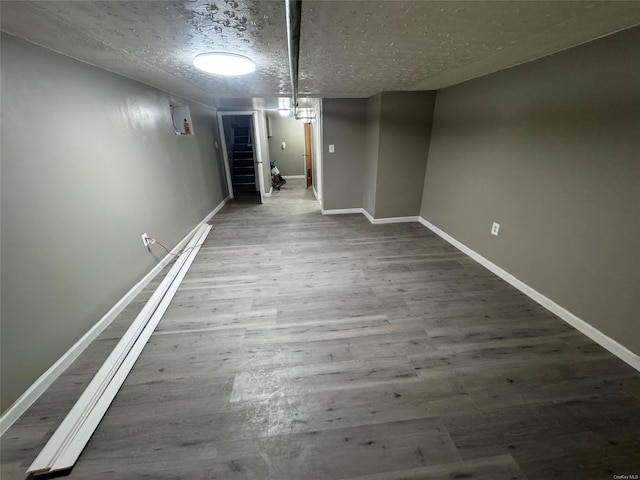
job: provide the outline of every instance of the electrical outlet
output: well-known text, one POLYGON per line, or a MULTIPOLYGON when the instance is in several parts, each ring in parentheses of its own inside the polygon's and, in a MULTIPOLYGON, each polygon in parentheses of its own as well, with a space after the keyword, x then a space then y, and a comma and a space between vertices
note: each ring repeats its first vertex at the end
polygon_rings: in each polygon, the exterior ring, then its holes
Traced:
POLYGON ((147 247, 151 244, 150 237, 145 233, 144 232, 141 236, 142 240, 144 246, 147 247))
POLYGON ((500 224, 493 222, 491 230, 491 234, 497 236, 498 236, 500 227, 500 224))

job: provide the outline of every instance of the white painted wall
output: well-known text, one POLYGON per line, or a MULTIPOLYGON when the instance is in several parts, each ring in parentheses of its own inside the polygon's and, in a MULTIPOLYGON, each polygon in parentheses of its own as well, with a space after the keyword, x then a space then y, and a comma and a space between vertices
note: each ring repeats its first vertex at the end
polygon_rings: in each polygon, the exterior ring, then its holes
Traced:
POLYGON ((316 114, 316 118, 312 123, 312 139, 313 161, 313 186, 315 194, 322 206, 323 203, 323 178, 322 174, 323 170, 322 166, 323 160, 322 139, 323 135, 322 126, 322 114, 321 99, 318 99, 314 109, 316 114))
POLYGON ((266 114, 263 112, 258 112, 257 117, 257 123, 258 131, 260 136, 259 141, 261 153, 264 189, 264 193, 269 193, 271 189, 271 178, 269 162, 269 143, 267 133, 266 114))

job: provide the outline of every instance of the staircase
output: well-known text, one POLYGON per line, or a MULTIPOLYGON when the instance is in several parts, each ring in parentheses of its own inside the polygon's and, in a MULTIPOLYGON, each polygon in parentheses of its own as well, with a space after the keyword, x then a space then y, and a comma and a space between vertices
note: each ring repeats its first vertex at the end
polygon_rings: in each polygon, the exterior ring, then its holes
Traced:
POLYGON ((254 160, 253 147, 250 138, 250 127, 235 127, 234 132, 233 164, 232 175, 232 182, 234 193, 245 192, 256 192, 254 160))

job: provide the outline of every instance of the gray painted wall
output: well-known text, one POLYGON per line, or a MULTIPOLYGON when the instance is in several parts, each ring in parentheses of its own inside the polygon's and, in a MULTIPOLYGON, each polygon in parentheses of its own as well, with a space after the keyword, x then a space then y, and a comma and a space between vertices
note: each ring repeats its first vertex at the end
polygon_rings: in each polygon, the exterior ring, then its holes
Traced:
POLYGON ((325 168, 325 209, 363 208, 375 218, 417 216, 420 211, 436 93, 432 91, 416 92, 384 92, 366 99, 323 99, 325 157, 328 164, 325 168), (332 154, 328 152, 328 145, 337 140, 344 144, 335 143, 336 152, 332 154), (358 188, 362 193, 361 199, 352 195, 358 188), (347 179, 353 179, 353 186, 343 182, 347 179))
POLYGON ((380 133, 380 123, 381 101, 382 95, 378 94, 367 99, 366 108, 366 127, 363 180, 364 180, 362 206, 371 216, 375 217, 376 213, 376 192, 378 168, 378 160, 380 133))
POLYGON ((362 207, 366 114, 367 99, 332 99, 324 98, 323 103, 323 159, 322 163, 323 173, 323 208, 327 210, 335 209, 358 208, 362 207), (335 153, 329 153, 329 144, 335 145, 335 153))
POLYGON ((375 194, 375 218, 417 216, 420 211, 436 94, 436 91, 413 91, 411 92, 383 92, 381 96, 379 126, 378 159, 375 194))
POLYGON ((421 216, 637 354, 640 354, 640 200, 640 28, 634 28, 531 63, 439 91, 424 187, 421 216), (489 233, 493 220, 502 224, 498 238, 489 233))
POLYGON ((277 114, 268 114, 271 128, 271 137, 269 137, 269 156, 268 161, 275 160, 278 168, 282 176, 293 175, 304 175, 305 171, 304 154, 305 154, 304 131, 304 126, 303 122, 292 117, 283 117, 277 114), (283 141, 286 145, 284 150, 280 147, 283 141))
POLYGON ((2 412, 93 325, 164 256, 161 251, 151 254, 142 245, 140 235, 145 232, 173 246, 226 197, 223 166, 213 145, 216 112, 180 99, 178 103, 191 106, 194 137, 174 136, 169 106, 172 101, 168 94, 3 34, 1 58, 2 102, 1 106, 2 164, 1 193, 2 372, 2 412))

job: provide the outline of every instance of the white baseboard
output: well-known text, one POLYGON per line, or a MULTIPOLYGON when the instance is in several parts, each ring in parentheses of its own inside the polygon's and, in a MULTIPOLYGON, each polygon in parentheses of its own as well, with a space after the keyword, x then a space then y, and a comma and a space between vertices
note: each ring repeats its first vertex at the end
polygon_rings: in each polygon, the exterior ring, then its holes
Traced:
POLYGON ((226 204, 230 199, 229 195, 226 198, 222 200, 218 206, 213 210, 186 236, 181 240, 179 244, 179 248, 183 248, 186 244, 192 235, 198 230, 200 226, 206 223, 212 219, 226 204))
POLYGON ((212 228, 210 224, 202 224, 185 246, 187 253, 178 257, 167 274, 161 282, 85 389, 26 472, 30 476, 46 473, 63 472, 72 468, 108 409, 165 313, 185 276, 212 228))
POLYGON ((364 214, 372 224, 381 224, 404 223, 413 223, 418 221, 418 216, 398 217, 376 218, 371 217, 371 216, 365 209, 364 214))
POLYGON ((306 178, 305 175, 283 175, 282 177, 285 179, 302 179, 306 178))
POLYGON ((449 243, 473 259, 542 306, 559 317, 598 344, 640 372, 640 357, 619 343, 577 316, 495 264, 446 233, 422 217, 418 217, 419 222, 449 243))
POLYGON ((375 220, 374 218, 366 209, 362 208, 361 211, 361 212, 367 219, 371 224, 374 224, 375 220))
POLYGON ((323 215, 329 215, 350 214, 358 214, 362 213, 362 208, 351 208, 347 209, 336 209, 328 210, 322 209, 322 211, 321 211, 323 215))
POLYGON ((374 218, 365 208, 350 208, 348 209, 340 209, 326 210, 322 209, 322 214, 325 215, 348 214, 354 214, 359 213, 365 216, 371 224, 380 224, 403 223, 418 222, 420 217, 416 216, 398 217, 374 218))
MULTIPOLYGON (((126 307, 162 270, 174 257, 167 254, 160 262, 133 287, 96 323, 46 371, 0 416, 0 437, 4 434, 11 426, 81 354, 109 325, 126 307)), ((229 200, 228 196, 175 246, 173 251, 182 249, 200 226, 208 222, 229 200)))
POLYGON ((273 186, 271 186, 269 192, 263 194, 264 197, 269 198, 272 196, 273 188, 273 186))

